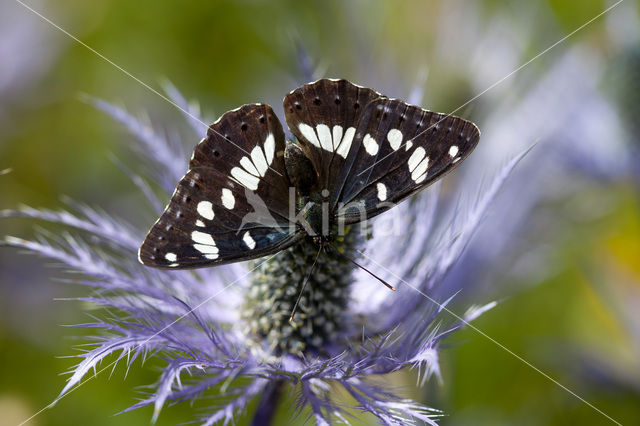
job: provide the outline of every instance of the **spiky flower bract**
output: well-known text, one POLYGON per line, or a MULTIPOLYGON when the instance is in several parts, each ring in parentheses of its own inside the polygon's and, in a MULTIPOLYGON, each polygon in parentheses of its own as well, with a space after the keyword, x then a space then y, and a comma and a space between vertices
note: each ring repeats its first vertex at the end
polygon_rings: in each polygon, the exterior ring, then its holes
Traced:
MULTIPOLYGON (((217 395, 213 404, 200 418, 202 424, 231 423, 253 398, 272 399, 286 383, 297 390, 301 409, 309 410, 318 425, 346 419, 350 414, 342 399, 336 399, 334 390, 337 385, 350 397, 356 408, 374 415, 384 424, 406 424, 418 421, 434 424, 441 412, 404 398, 372 379, 406 368, 417 370, 421 383, 434 374, 439 375, 439 349, 440 341, 494 304, 472 308, 455 319, 443 311, 450 297, 436 303, 424 295, 431 294, 460 256, 503 182, 521 157, 519 155, 499 170, 489 184, 459 188, 465 199, 447 209, 438 208, 439 184, 372 222, 367 236, 354 232, 343 240, 341 248, 360 260, 363 265, 395 284, 399 291, 391 293, 370 276, 353 268, 345 259, 325 254, 310 277, 308 291, 302 297, 298 316, 291 325, 286 319, 300 284, 316 253, 304 244, 265 259, 190 272, 154 270, 137 263, 136 253, 144 231, 95 209, 72 203, 73 212, 27 209, 2 213, 53 222, 73 228, 71 232, 32 241, 9 237, 6 242, 62 263, 92 292, 81 300, 106 309, 94 322, 80 325, 97 330, 93 348, 79 355, 84 359, 75 367, 60 397, 65 395, 104 360, 127 363, 128 368, 137 359, 150 354, 164 359, 166 363, 153 391, 130 409, 153 404, 155 421, 165 403, 192 400, 213 389, 217 395), (393 228, 402 232, 389 236, 389 218, 393 218, 393 228)), ((98 107, 126 126, 139 143, 140 150, 151 171, 146 178, 132 174, 132 179, 156 210, 148 215, 150 223, 181 176, 187 164, 183 150, 145 122, 106 102, 91 100, 98 107), (158 199, 152 189, 157 186, 166 193, 158 199)), ((167 94, 186 110, 189 106, 173 87, 168 87, 167 94)), ((256 416, 270 416, 268 405, 260 403, 256 416)))

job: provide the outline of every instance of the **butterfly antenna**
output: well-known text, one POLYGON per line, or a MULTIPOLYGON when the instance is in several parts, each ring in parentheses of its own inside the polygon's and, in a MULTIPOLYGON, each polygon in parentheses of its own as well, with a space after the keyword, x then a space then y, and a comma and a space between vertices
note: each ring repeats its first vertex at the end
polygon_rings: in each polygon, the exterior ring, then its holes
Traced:
POLYGON ((369 270, 363 266, 358 263, 353 259, 347 255, 339 251, 336 247, 332 246, 329 246, 333 248, 335 252, 366 272, 379 281, 391 290, 396 291, 396 289, 386 281, 379 277, 369 270))
POLYGON ((301 289, 289 319, 289 322, 293 322, 294 316, 300 301, 303 293, 317 263, 320 253, 322 250, 322 246, 320 246, 316 255, 313 263, 304 281, 301 289))

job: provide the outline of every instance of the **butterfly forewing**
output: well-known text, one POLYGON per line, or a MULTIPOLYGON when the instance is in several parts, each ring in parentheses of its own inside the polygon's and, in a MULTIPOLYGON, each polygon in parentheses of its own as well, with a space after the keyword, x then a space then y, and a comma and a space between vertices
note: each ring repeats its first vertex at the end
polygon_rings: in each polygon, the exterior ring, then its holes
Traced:
POLYGON ((190 169, 207 168, 214 168, 223 174, 232 178, 251 191, 259 191, 261 198, 270 201, 275 209, 286 211, 287 193, 289 184, 285 171, 283 155, 285 145, 282 125, 270 106, 262 104, 249 104, 224 114, 218 121, 209 127, 206 138, 197 145, 189 165, 190 169), (284 205, 280 205, 284 201, 284 205))
POLYGON ((297 138, 305 155, 310 159, 318 175, 320 189, 331 189, 337 182, 337 178, 353 145, 357 123, 366 106, 380 95, 372 89, 361 87, 344 80, 322 79, 313 83, 307 84, 293 91, 284 98, 285 117, 290 130, 297 138))
POLYGON ((428 111, 394 99, 381 98, 375 100, 368 105, 359 121, 354 140, 354 146, 346 161, 338 180, 342 185, 337 191, 339 215, 344 215, 347 222, 363 220, 363 211, 370 218, 426 187, 455 167, 473 150, 479 139, 479 132, 475 125, 458 117, 428 111))
POLYGON ((283 160, 284 134, 280 123, 269 106, 254 104, 227 113, 209 128, 207 136, 195 149, 188 172, 179 183, 166 209, 147 236, 139 251, 140 259, 145 265, 180 269, 219 264, 260 257, 278 251, 295 243, 299 235, 288 225, 288 181, 283 160))

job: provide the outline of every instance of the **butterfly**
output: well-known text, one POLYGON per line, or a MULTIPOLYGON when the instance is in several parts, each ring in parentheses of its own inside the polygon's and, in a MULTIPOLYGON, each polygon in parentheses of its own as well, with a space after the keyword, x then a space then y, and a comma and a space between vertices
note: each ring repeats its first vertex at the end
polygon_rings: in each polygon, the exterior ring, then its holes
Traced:
POLYGON ((208 128, 206 137, 195 147, 187 172, 177 185, 168 205, 147 235, 139 250, 138 258, 144 265, 161 268, 184 269, 218 265, 257 258, 276 253, 310 237, 319 245, 329 243, 344 226, 372 218, 430 185, 452 170, 473 151, 479 140, 480 132, 473 123, 454 116, 430 111, 382 95, 372 89, 355 85, 344 79, 322 79, 297 88, 285 96, 283 104, 287 124, 297 141, 286 141, 282 125, 268 104, 249 104, 226 113, 208 128))

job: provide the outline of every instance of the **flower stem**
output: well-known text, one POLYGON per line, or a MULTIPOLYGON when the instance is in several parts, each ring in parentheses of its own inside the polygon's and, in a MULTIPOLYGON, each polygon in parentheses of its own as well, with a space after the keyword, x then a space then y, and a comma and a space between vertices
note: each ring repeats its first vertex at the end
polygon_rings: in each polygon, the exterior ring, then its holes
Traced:
POLYGON ((270 426, 274 418, 282 392, 284 385, 283 381, 277 380, 279 381, 273 381, 266 387, 261 396, 258 406, 251 423, 252 426, 270 426))

